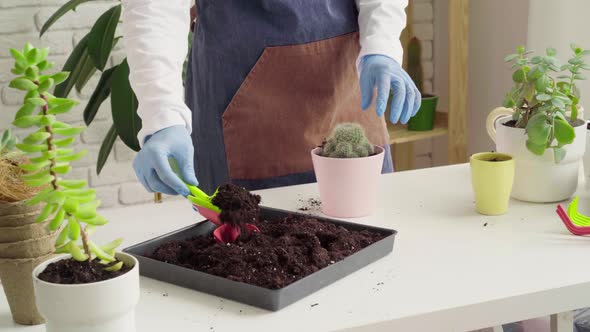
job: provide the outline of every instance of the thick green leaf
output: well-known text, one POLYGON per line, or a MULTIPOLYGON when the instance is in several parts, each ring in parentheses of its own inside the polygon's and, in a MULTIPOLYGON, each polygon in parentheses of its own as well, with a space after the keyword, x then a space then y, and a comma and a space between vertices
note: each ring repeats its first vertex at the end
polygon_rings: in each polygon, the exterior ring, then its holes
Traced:
POLYGON ((56 161, 65 162, 70 162, 81 159, 83 157, 87 154, 87 150, 83 150, 79 152, 74 154, 60 156, 56 157, 56 161))
POLYGON ((23 116, 18 118, 13 121, 13 125, 20 128, 27 128, 36 125, 40 123, 43 116, 35 115, 37 116, 23 116))
POLYGON ((27 78, 16 78, 9 83, 9 87, 17 89, 23 91, 31 91, 35 90, 39 87, 29 79, 27 78))
POLYGON ((139 151, 140 148, 137 136, 141 128, 141 120, 137 114, 138 102, 129 82, 129 67, 126 59, 124 60, 113 73, 112 82, 111 101, 113 122, 117 132, 122 141, 130 148, 135 151, 139 151))
POLYGON ((556 139, 560 145, 565 145, 570 144, 574 141, 575 137, 575 130, 568 122, 563 120, 562 118, 556 117, 554 123, 554 133, 556 139))
POLYGON ((96 170, 97 174, 100 174, 108 158, 108 157, 112 150, 115 141, 118 135, 114 123, 109 130, 103 141, 98 155, 97 166, 96 170))
POLYGON ((71 100, 71 101, 63 103, 54 107, 52 107, 46 112, 49 114, 60 114, 65 113, 69 111, 75 106, 79 103, 78 102, 71 100))
POLYGON ((532 143, 529 139, 528 141, 527 139, 526 144, 527 149, 536 155, 542 155, 544 154, 546 149, 546 145, 544 144, 538 144, 532 143))
POLYGON ((535 82, 535 87, 538 92, 545 92, 548 86, 549 87, 551 83, 551 81, 548 75, 544 74, 543 73, 535 82))
POLYGON ((107 99, 111 92, 111 81, 112 75, 118 66, 115 66, 103 72, 97 86, 92 95, 84 111, 83 115, 86 125, 90 125, 95 117, 103 102, 107 99))
POLYGON ((16 62, 22 65, 25 65, 26 63, 26 59, 22 52, 19 51, 11 47, 10 52, 12 56, 16 62))
POLYGON ((115 31, 121 15, 121 5, 116 6, 111 8, 100 17, 98 19, 92 28, 90 32, 88 43, 88 50, 91 58, 95 66, 102 71, 105 67, 113 47, 115 36, 115 31))
POLYGON ((75 10, 77 6, 85 2, 91 1, 89 0, 70 0, 56 11, 50 18, 46 21, 41 29, 40 36, 44 36, 42 35, 57 21, 64 15, 71 10, 75 10))
POLYGON ((538 113, 529 119, 526 129, 528 135, 529 141, 535 144, 540 145, 546 145, 550 134, 551 127, 547 120, 547 117, 545 113, 538 113))
POLYGON ((60 72, 51 76, 51 77, 54 81, 55 84, 59 84, 65 81, 69 76, 69 72, 60 72))
POLYGON ((31 104, 35 106, 45 106, 47 103, 44 99, 35 97, 36 98, 28 98, 26 101, 26 103, 31 104))
POLYGON ((69 94, 77 81, 85 58, 88 58, 87 47, 88 35, 84 36, 78 44, 74 49, 67 60, 62 70, 62 71, 66 72, 70 72, 69 77, 62 83, 56 86, 53 94, 57 97, 66 98, 69 94))
POLYGON ((26 116, 31 116, 35 110, 36 108, 36 106, 32 104, 28 103, 26 103, 18 110, 15 116, 15 120, 16 119, 26 116))

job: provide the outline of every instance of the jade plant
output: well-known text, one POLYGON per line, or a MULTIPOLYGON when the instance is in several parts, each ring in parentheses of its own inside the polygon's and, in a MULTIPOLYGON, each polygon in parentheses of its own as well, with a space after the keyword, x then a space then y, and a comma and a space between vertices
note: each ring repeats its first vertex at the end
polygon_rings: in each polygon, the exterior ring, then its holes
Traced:
POLYGON ((368 140, 362 127, 356 123, 344 123, 336 126, 333 130, 325 143, 324 143, 322 151, 322 156, 332 158, 360 158, 369 156, 374 153, 374 147, 368 140))
POLYGON ((26 203, 30 205, 40 204, 44 205, 36 222, 48 222, 48 228, 52 231, 59 231, 56 241, 56 253, 69 253, 75 261, 91 261, 98 258, 108 271, 117 271, 123 266, 123 262, 117 262, 114 251, 122 241, 119 239, 103 246, 96 245, 89 237, 96 227, 107 223, 106 219, 98 214, 96 210, 100 203, 96 198, 95 190, 88 188, 85 180, 72 180, 63 178, 71 169, 70 163, 81 158, 86 154, 85 149, 77 152, 72 146, 77 136, 83 131, 83 127, 72 126, 58 120, 59 115, 69 112, 78 102, 71 99, 54 97, 49 91, 55 85, 67 80, 69 73, 59 72, 52 74, 44 74, 54 65, 47 60, 49 49, 38 49, 27 43, 22 51, 11 49, 11 53, 15 61, 12 73, 19 76, 10 82, 10 87, 26 92, 22 106, 15 115, 13 125, 20 128, 32 128, 32 132, 16 147, 30 158, 30 162, 19 166, 27 173, 22 177, 27 185, 41 188, 40 192, 26 203))
POLYGON ((562 65, 556 57, 556 49, 548 48, 544 55, 530 56, 533 51, 527 51, 524 46, 517 49, 517 53, 509 55, 504 59, 508 62, 512 62, 514 86, 506 96, 503 106, 514 109, 513 126, 517 128, 525 128, 527 136, 526 148, 536 155, 543 155, 548 148, 553 150, 555 163, 563 160, 566 154, 565 146, 572 143, 575 138, 575 132, 573 126, 582 123, 578 118, 579 91, 575 81, 587 79, 582 75, 582 71, 590 69, 589 65, 585 63, 585 58, 590 52, 572 44, 571 47, 573 54, 566 64, 562 65))

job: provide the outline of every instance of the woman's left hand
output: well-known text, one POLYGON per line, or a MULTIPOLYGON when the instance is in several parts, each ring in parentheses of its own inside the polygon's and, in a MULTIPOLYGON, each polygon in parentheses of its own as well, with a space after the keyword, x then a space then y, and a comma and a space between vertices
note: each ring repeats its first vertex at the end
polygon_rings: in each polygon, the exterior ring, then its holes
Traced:
POLYGON ((381 55, 366 55, 361 61, 360 85, 362 97, 362 109, 367 110, 372 103, 374 94, 374 89, 377 88, 376 106, 376 110, 378 117, 384 115, 390 95, 390 91, 393 90, 390 119, 391 123, 396 123, 400 121, 405 124, 416 114, 420 107, 421 103, 421 94, 410 77, 395 60, 387 56, 381 55))

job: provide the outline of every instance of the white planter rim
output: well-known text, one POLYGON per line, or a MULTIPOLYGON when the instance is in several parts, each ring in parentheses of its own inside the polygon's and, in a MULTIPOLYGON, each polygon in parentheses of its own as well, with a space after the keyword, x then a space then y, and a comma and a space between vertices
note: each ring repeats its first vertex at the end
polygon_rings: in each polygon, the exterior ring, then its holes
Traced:
MULTIPOLYGON (((513 117, 508 115, 506 116, 499 117, 496 121, 499 125, 513 129, 525 131, 525 128, 519 128, 508 126, 506 124, 506 120, 511 119, 513 117)), ((590 120, 585 120, 587 121, 580 119, 576 119, 579 120, 579 124, 575 125, 573 125, 571 126, 575 128, 579 127, 590 124, 590 120)))
POLYGON ((67 259, 72 257, 68 254, 62 254, 60 255, 45 261, 41 264, 36 267, 33 271, 33 278, 40 284, 45 285, 49 287, 72 288, 90 287, 92 286, 104 284, 115 280, 119 280, 123 278, 132 276, 132 271, 138 268, 139 263, 135 257, 131 255, 121 252, 117 252, 115 257, 125 257, 125 261, 126 260, 133 262, 133 267, 128 271, 124 274, 117 277, 101 281, 89 283, 81 284, 61 284, 53 283, 42 280, 38 278, 38 275, 43 272, 48 265, 55 262, 67 259))
POLYGON ((378 157, 382 154, 383 154, 385 150, 383 147, 375 145, 374 147, 378 152, 370 156, 365 157, 353 158, 340 158, 326 157, 319 154, 319 153, 322 149, 321 147, 317 147, 312 150, 312 153, 317 157, 322 159, 337 160, 349 160, 347 161, 354 160, 364 160, 378 157))

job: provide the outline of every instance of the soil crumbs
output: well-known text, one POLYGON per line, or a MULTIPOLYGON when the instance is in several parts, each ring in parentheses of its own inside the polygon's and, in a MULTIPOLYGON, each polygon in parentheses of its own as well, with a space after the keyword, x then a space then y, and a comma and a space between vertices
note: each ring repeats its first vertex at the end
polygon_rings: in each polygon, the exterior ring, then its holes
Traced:
POLYGON ((108 265, 102 265, 96 260, 81 262, 76 261, 72 259, 65 259, 49 264, 45 269, 38 277, 42 280, 50 283, 61 284, 84 284, 103 281, 118 277, 128 272, 132 268, 126 264, 118 271, 106 271, 105 269, 108 265))
POLYGON ((254 223, 262 231, 249 234, 243 233, 235 244, 219 244, 210 236, 201 236, 182 241, 174 241, 163 244, 152 252, 146 253, 146 256, 164 262, 207 273, 233 280, 272 289, 280 289, 352 254, 382 239, 383 235, 366 230, 360 231, 352 231, 342 226, 320 221, 310 216, 291 216, 277 221, 258 221, 254 223))
POLYGON ((221 209, 220 221, 224 223, 234 224, 251 223, 255 222, 258 218, 260 211, 259 205, 261 200, 260 195, 255 195, 243 188, 232 184, 225 184, 220 186, 217 193, 212 199, 212 203, 221 209))
POLYGON ((321 201, 315 198, 311 198, 306 201, 302 199, 299 199, 299 202, 303 203, 303 205, 297 209, 300 211, 306 212, 311 211, 319 211, 321 207, 321 201))

